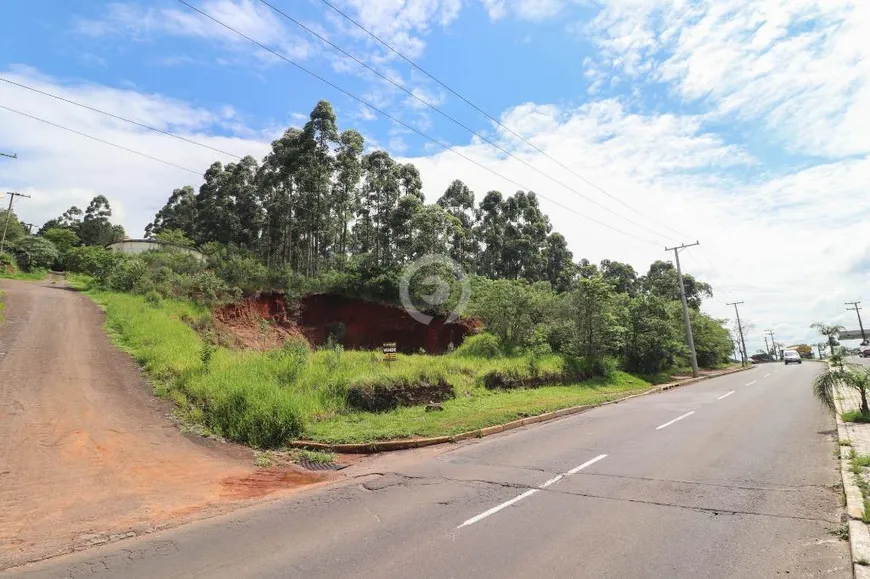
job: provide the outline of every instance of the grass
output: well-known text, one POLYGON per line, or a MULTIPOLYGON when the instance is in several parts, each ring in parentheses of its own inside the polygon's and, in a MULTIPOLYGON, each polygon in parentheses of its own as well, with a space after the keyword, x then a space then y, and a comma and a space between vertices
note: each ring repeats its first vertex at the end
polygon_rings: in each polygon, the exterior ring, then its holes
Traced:
POLYGON ((48 271, 44 269, 34 269, 34 270, 27 272, 17 270, 13 273, 9 273, 4 271, 0 271, 0 279, 6 279, 30 281, 37 281, 45 279, 48 271))
POLYGON ((852 442, 848 439, 843 439, 839 441, 839 445, 842 446, 852 447, 852 442))
POLYGON ((845 422, 862 423, 870 423, 870 414, 864 414, 859 410, 852 411, 844 412, 841 415, 842 420, 845 422))
MULTIPOLYGON (((185 423, 203 425, 221 437, 271 449, 297 438, 334 443, 357 443, 399 438, 450 435, 576 405, 595 404, 649 389, 648 381, 617 371, 609 378, 586 381, 581 384, 490 392, 481 386, 481 377, 492 370, 511 371, 528 377, 533 367, 529 355, 491 359, 463 356, 458 352, 442 356, 400 355, 398 361, 388 366, 381 361, 381 352, 331 350, 256 352, 209 346, 186 321, 208 318, 208 312, 187 302, 167 300, 149 304, 141 296, 87 289, 87 294, 105 309, 107 328, 112 339, 141 365, 153 383, 157 394, 174 400, 185 423), (423 406, 402 408, 384 413, 357 412, 346 405, 349 385, 391 382, 403 378, 414 380, 446 380, 452 387, 456 398, 443 402, 444 411, 426 413, 423 406)), ((540 373, 560 371, 562 359, 552 354, 536 361, 540 373)), ((73 277, 72 285, 87 288, 86 280, 73 277)))

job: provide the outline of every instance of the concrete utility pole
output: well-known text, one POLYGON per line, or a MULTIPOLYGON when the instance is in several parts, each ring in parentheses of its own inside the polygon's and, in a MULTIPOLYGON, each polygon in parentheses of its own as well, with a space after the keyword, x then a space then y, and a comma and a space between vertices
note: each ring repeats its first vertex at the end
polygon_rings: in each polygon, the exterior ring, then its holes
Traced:
POLYGON ((742 359, 742 365, 745 366, 747 362, 747 357, 744 337, 742 329, 742 325, 740 319, 738 305, 745 303, 741 300, 740 302, 726 303, 726 305, 733 305, 734 307, 737 319, 739 333, 741 341, 743 354, 742 359))
POLYGON ((778 353, 776 349, 776 343, 774 337, 774 331, 772 330, 765 330, 766 333, 770 335, 771 340, 772 354, 775 360, 779 359, 778 353))
POLYGON ((866 346, 868 343, 863 326, 862 320, 860 314, 860 306, 859 308, 860 301, 856 301, 854 302, 846 302, 845 305, 852 305, 852 308, 845 308, 849 311, 855 311, 858 317, 859 325, 861 333, 862 339, 861 346, 866 346))
POLYGON ((0 252, 2 252, 4 248, 7 231, 12 212, 12 208, 13 202, 16 196, 21 197, 30 198, 29 195, 22 194, 14 192, 9 192, 7 193, 10 197, 6 218, 3 230, 2 237, 0 237, 0 252))
POLYGON ((692 331, 681 269, 679 258, 679 250, 699 245, 698 241, 692 244, 683 244, 679 246, 671 248, 665 248, 666 251, 674 251, 675 259, 678 277, 679 287, 686 330, 687 343, 689 347, 692 370, 693 377, 698 377, 699 373, 696 353, 692 331))
POLYGON ((769 356, 771 351, 767 338, 766 334, 764 337, 765 345, 765 351, 766 351, 769 356))

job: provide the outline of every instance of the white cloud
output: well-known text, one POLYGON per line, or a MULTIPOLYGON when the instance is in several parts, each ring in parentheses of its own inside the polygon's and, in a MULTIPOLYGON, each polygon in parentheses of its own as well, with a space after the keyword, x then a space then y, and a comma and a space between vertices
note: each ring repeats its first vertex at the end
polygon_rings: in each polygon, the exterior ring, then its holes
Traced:
MULTIPOLYGON (((862 268, 870 249, 850 242, 862 240, 870 203, 864 188, 870 177, 870 159, 845 159, 754 180, 735 178, 733 169, 752 170, 758 162, 748 153, 704 129, 703 116, 641 115, 629 112, 617 101, 605 100, 574 108, 528 103, 506 111, 501 121, 549 154, 638 211, 632 213, 548 159, 522 147, 502 133, 503 146, 514 148, 526 161, 612 209, 663 234, 658 236, 601 210, 525 166, 479 143, 458 148, 461 153, 546 197, 655 243, 644 243, 594 224, 548 201, 540 201, 556 230, 565 234, 576 258, 625 260, 644 272, 653 260, 673 258, 662 250, 665 244, 700 239, 703 247, 684 251, 683 268, 712 283, 717 295, 704 308, 716 317, 731 318, 733 314, 724 301, 745 300, 743 314, 763 328, 774 328, 785 342, 818 341, 808 326, 815 320, 844 320, 837 303, 841 298, 860 299, 863 285, 870 279, 870 271, 862 268), (663 223, 690 237, 679 236, 659 225, 663 223), (850 199, 849 203, 832 202, 830 197, 835 190, 837 199, 850 199)), ((461 178, 476 192, 478 200, 491 189, 511 194, 518 187, 446 151, 411 160, 421 169, 427 200, 434 201, 454 178, 461 178)), ((753 352, 761 341, 761 333, 746 338, 753 352)))
POLYGON ((572 4, 586 4, 587 0, 480 0, 492 20, 497 20, 512 15, 520 19, 534 21, 539 21, 557 16, 562 12, 564 8, 572 4))
MULTIPOLYGON (((18 154, 18 160, 0 164, 0 190, 18 190, 33 196, 16 204, 16 211, 24 221, 39 225, 74 205, 84 208, 94 195, 103 194, 111 201, 115 219, 124 225, 129 235, 139 236, 174 188, 188 184, 198 187, 202 180, 199 176, 99 143, 0 109, 0 134, 9 136, 8 143, 18 154)), ((208 110, 159 94, 149 94, 91 84, 62 84, 31 69, 20 67, 2 73, 3 77, 160 128, 219 149, 242 155, 264 156, 273 135, 246 138, 218 135, 234 122, 237 114, 230 106, 208 110)), ((204 171, 213 161, 232 162, 233 158, 88 111, 0 82, 0 101, 4 105, 105 140, 198 171, 204 171)))
POLYGON ((833 157, 870 153, 870 45, 865 37, 870 27, 870 3, 843 0, 707 0, 699 2, 668 2, 664 0, 607 0, 601 12, 584 31, 599 45, 605 63, 638 80, 643 78, 667 83, 676 95, 687 101, 704 103, 721 119, 759 123, 785 147, 796 152, 833 157))
MULTIPOLYGON (((78 33, 94 37, 119 36, 135 40, 143 40, 157 34, 206 39, 220 43, 225 47, 243 54, 252 53, 265 62, 272 62, 278 59, 270 53, 256 48, 252 43, 230 30, 189 9, 145 7, 134 3, 116 3, 107 5, 104 17, 97 19, 78 19, 73 29, 78 33)), ((311 44, 296 31, 288 28, 281 18, 264 5, 254 0, 207 0, 197 5, 202 11, 221 22, 275 50, 288 58, 297 60, 309 58, 313 52, 311 44)))

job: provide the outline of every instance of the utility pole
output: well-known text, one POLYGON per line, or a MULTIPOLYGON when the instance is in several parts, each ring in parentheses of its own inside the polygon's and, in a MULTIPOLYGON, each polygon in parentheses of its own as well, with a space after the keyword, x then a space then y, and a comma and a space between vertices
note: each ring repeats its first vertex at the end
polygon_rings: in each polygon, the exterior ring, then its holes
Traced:
POLYGON ((767 338, 766 334, 764 337, 765 345, 765 351, 766 351, 769 356, 771 352, 771 351, 767 338))
POLYGON ((666 251, 674 251, 680 294, 686 329, 687 342, 690 352, 690 358, 693 377, 698 377, 699 373, 696 353, 692 331, 681 269, 679 258, 679 250, 699 245, 698 241, 692 244, 684 244, 671 248, 665 248, 666 251))
POLYGON ((775 361, 779 359, 778 353, 776 349, 777 346, 774 337, 774 331, 769 329, 764 331, 770 335, 771 340, 772 354, 775 361))
POLYGON ((1 152, 0 151, 0 156, 1 156, 13 159, 17 159, 17 154, 9 154, 1 152))
POLYGON ((7 193, 10 197, 6 218, 3 230, 2 237, 0 237, 0 252, 2 252, 4 248, 7 231, 12 212, 12 208, 13 202, 16 196, 21 197, 30 198, 29 195, 22 194, 14 192, 9 192, 7 193))
POLYGON ((27 228, 28 235, 32 235, 32 229, 35 225, 30 223, 19 222, 21 225, 27 228))
POLYGON ((740 319, 738 305, 745 303, 741 300, 740 302, 726 303, 726 305, 733 305, 735 310, 738 326, 739 333, 741 341, 743 353, 742 361, 742 365, 745 366, 747 361, 746 358, 747 357, 744 337, 742 329, 742 325, 740 319))
POLYGON ((856 301, 854 302, 846 302, 845 305, 852 305, 852 308, 845 308, 849 311, 855 311, 858 317, 859 325, 861 333, 862 339, 861 346, 866 346, 868 343, 863 326, 862 320, 860 314, 860 306, 859 308, 860 301, 856 301))

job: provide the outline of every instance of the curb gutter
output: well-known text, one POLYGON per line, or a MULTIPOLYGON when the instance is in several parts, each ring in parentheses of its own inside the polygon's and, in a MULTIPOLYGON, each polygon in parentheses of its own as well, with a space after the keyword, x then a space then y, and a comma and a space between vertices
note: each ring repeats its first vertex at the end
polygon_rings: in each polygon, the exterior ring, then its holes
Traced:
POLYGON ((631 399, 657 393, 753 368, 753 365, 729 370, 719 373, 656 386, 644 392, 597 404, 576 406, 521 419, 506 423, 450 436, 384 441, 356 444, 333 444, 299 440, 288 443, 288 447, 315 450, 324 450, 338 453, 355 454, 369 454, 418 448, 447 443, 454 443, 473 438, 480 438, 534 424, 546 422, 607 405, 616 404, 631 399))
MULTIPOLYGON (((864 499, 851 470, 850 459, 851 447, 840 445, 839 449, 840 455, 840 469, 846 501, 846 508, 848 519, 849 539, 853 565, 853 574, 856 579, 870 579, 870 568, 865 564, 859 564, 858 561, 870 562, 870 531, 863 520, 864 514, 864 499)), ((840 416, 843 410, 842 405, 839 400, 835 400, 838 443, 850 439, 847 428, 840 416)))

